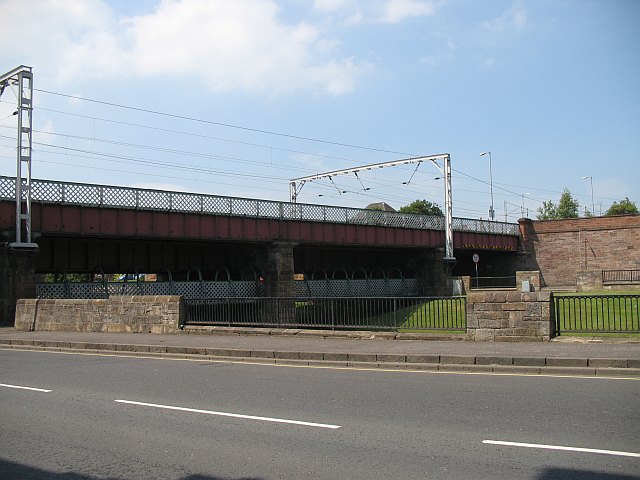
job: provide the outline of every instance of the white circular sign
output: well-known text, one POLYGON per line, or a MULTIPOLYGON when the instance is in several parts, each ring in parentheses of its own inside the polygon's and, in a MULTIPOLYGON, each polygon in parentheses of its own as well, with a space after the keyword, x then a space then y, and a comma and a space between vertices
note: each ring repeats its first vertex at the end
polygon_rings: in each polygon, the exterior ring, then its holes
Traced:
POLYGON ((473 261, 474 263, 478 263, 479 261, 479 256, 476 252, 474 255, 473 253, 473 261))

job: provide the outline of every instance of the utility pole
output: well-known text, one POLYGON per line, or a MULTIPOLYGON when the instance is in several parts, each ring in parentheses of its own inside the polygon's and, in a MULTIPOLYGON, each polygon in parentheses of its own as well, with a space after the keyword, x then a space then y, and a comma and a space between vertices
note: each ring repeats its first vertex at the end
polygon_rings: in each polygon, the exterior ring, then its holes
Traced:
POLYGON ((0 76, 0 97, 7 87, 11 88, 16 87, 18 100, 17 110, 18 122, 17 145, 17 161, 15 191, 16 213, 16 233, 15 242, 10 243, 10 247, 23 249, 36 248, 38 244, 32 243, 31 220, 31 175, 32 141, 33 86, 33 77, 32 68, 22 65, 0 76))

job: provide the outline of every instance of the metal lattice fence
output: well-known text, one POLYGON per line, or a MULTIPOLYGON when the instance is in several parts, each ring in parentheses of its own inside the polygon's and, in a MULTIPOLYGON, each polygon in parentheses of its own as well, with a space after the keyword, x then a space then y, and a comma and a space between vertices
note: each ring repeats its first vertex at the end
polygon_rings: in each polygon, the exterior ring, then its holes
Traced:
MULTIPOLYGON (((286 220, 298 220, 347 224, 369 225, 426 230, 444 230, 444 217, 408 214, 342 207, 327 206, 219 196, 123 187, 40 180, 32 179, 31 184, 32 202, 54 203, 113 208, 125 208, 240 216, 286 220)), ((453 218, 452 225, 453 230, 471 232, 479 232, 515 236, 519 235, 519 228, 517 224, 459 218, 453 218)), ((0 176, 0 199, 15 200, 15 177, 0 176)))
POLYGON ((139 282, 54 282, 37 283, 36 292, 38 298, 60 299, 69 298, 107 298, 112 295, 181 295, 188 299, 193 298, 222 298, 244 296, 260 296, 264 293, 262 285, 254 281, 214 281, 202 282, 198 281, 150 282, 139 282))

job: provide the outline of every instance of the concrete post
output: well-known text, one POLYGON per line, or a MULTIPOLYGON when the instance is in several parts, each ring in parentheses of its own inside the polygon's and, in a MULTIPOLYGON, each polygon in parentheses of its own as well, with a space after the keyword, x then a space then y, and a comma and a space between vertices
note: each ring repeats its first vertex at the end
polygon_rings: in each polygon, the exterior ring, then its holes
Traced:
POLYGON ((36 298, 36 289, 35 268, 37 249, 17 249, 11 248, 6 245, 0 246, 0 324, 5 325, 13 325, 15 317, 16 305, 17 300, 21 298, 36 298))

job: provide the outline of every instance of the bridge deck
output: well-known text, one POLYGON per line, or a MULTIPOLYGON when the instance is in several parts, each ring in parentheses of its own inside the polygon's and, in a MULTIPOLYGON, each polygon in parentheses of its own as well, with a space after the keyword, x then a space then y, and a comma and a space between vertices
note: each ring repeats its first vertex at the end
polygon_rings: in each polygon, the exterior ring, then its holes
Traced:
MULTIPOLYGON (((442 217, 310 204, 297 204, 275 201, 135 188, 31 179, 31 201, 45 204, 70 205, 125 210, 139 210, 161 212, 187 213, 283 221, 289 221, 399 228, 403 229, 420 230, 444 231, 444 218, 442 217)), ((519 226, 515 224, 453 217, 452 227, 454 231, 494 235, 519 236, 519 226)), ((15 200, 15 177, 0 176, 0 200, 15 200)))

